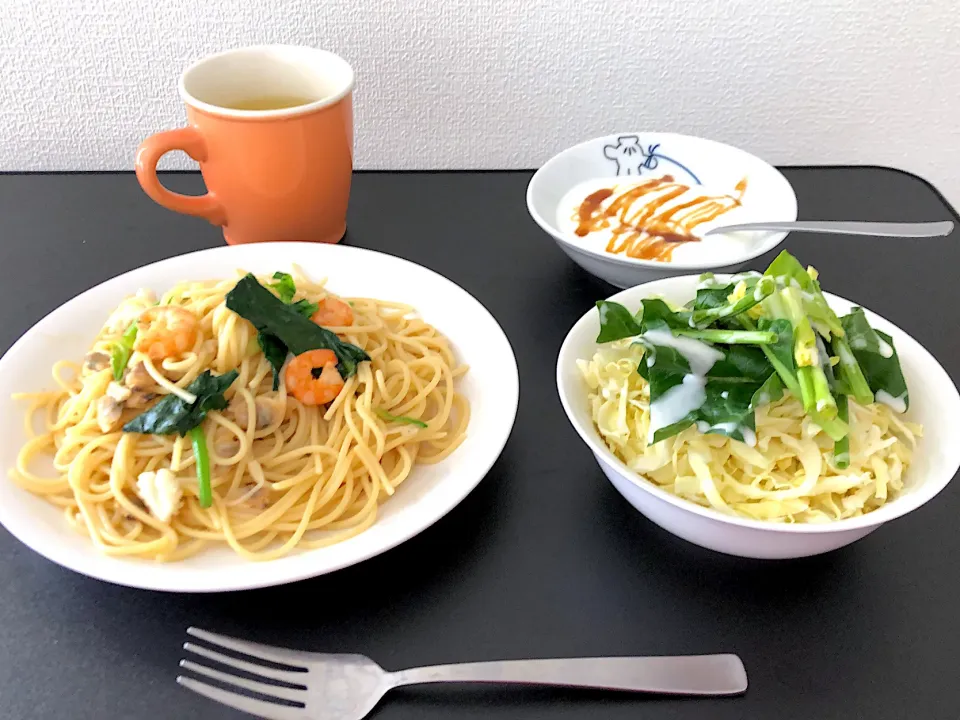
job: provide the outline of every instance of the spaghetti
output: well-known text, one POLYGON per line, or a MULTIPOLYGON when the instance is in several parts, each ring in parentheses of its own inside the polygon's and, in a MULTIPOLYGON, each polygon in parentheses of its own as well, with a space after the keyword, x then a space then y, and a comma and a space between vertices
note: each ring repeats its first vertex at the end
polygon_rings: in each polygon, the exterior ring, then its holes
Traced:
MULTIPOLYGON (((21 486, 63 508, 67 521, 106 554, 175 562, 223 542, 244 558, 263 561, 278 558, 295 550, 327 546, 358 534, 375 523, 379 505, 390 497, 418 464, 440 462, 464 441, 470 406, 454 385, 468 368, 458 363, 447 339, 406 305, 366 298, 349 298, 352 324, 326 328, 366 353, 370 360, 360 363, 327 405, 304 403, 280 375, 274 390, 274 369, 258 341, 257 328, 226 306, 226 298, 238 280, 181 283, 159 299, 144 291, 124 301, 109 318, 83 364, 61 360, 52 367, 58 390, 14 396, 30 403, 25 420, 29 439, 21 450, 12 477, 21 486), (212 505, 203 508, 196 473, 197 457, 188 437, 124 432, 122 425, 173 393, 187 402, 196 399, 186 388, 206 371, 221 375, 235 370, 238 376, 222 396, 229 405, 208 411, 202 424, 209 464, 212 505), (109 365, 132 322, 154 319, 166 305, 193 316, 196 332, 174 330, 168 349, 151 337, 150 344, 133 345, 121 376, 109 365), (52 474, 34 469, 43 457, 52 458, 52 474), (170 516, 154 494, 168 492, 170 516)), ((298 271, 294 274, 296 298, 319 306, 336 297, 298 271)))

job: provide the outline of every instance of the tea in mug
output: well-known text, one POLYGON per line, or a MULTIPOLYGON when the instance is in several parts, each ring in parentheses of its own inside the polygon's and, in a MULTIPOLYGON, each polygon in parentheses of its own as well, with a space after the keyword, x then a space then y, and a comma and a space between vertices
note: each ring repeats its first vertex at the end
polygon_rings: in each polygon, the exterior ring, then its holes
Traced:
POLYGON ((225 103, 223 107, 236 110, 249 111, 262 111, 286 109, 309 104, 315 102, 317 98, 289 95, 272 95, 260 94, 225 103))

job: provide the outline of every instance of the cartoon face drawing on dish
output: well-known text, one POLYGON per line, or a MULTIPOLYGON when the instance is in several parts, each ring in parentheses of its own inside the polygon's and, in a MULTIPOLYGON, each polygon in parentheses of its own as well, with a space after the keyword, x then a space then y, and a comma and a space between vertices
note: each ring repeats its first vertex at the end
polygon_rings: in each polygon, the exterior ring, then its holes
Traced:
POLYGON ((632 175, 641 175, 643 168, 651 169, 656 167, 657 161, 653 153, 657 146, 652 146, 647 153, 640 143, 638 136, 618 136, 616 145, 605 145, 604 154, 606 158, 617 163, 617 176, 632 175))

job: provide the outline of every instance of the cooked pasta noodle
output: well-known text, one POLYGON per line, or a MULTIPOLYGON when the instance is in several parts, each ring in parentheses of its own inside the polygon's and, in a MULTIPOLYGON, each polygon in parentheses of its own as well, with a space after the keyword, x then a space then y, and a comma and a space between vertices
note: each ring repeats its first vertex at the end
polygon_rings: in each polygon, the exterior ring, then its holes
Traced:
MULTIPOLYGON (((328 328, 369 355, 329 405, 307 405, 289 393, 285 381, 274 391, 272 368, 258 344, 255 327, 225 306, 225 297, 238 280, 181 283, 161 297, 158 305, 185 309, 199 320, 198 332, 182 353, 159 359, 134 349, 122 382, 134 391, 122 409, 122 418, 104 431, 98 405, 115 384, 111 368, 102 362, 115 348, 125 328, 155 304, 155 297, 144 291, 124 301, 108 319, 84 365, 63 360, 52 367, 57 390, 17 395, 28 404, 26 427, 29 439, 20 452, 12 478, 26 489, 63 508, 67 521, 106 554, 169 561, 184 559, 210 546, 225 543, 242 557, 253 560, 274 560, 294 550, 323 547, 355 536, 376 522, 379 505, 390 497, 418 464, 440 462, 464 441, 470 406, 455 384, 468 368, 458 363, 447 339, 405 304, 352 297, 353 324, 328 328), (121 425, 170 392, 192 398, 184 389, 207 369, 220 375, 235 369, 239 374, 226 393, 227 409, 210 411, 202 425, 208 447, 213 501, 207 509, 199 503, 194 453, 189 437, 122 432, 121 425), (183 494, 171 517, 161 520, 138 493, 138 477, 166 468, 175 475, 183 494), (43 458, 52 458, 52 473, 38 469, 43 458)), ((295 271, 296 298, 318 303, 328 296, 324 286, 295 271)))
POLYGON ((787 393, 778 401, 757 407, 753 447, 720 434, 702 434, 695 425, 653 445, 647 441, 650 424, 649 385, 637 371, 644 350, 627 340, 597 350, 591 359, 577 361, 586 383, 592 419, 606 445, 628 467, 669 492, 706 507, 754 519, 793 523, 825 522, 861 515, 880 507, 904 488, 904 475, 912 459, 922 427, 903 420, 888 406, 876 403, 864 408, 850 402, 850 466, 839 470, 833 459, 834 442, 806 416, 801 402, 787 393))

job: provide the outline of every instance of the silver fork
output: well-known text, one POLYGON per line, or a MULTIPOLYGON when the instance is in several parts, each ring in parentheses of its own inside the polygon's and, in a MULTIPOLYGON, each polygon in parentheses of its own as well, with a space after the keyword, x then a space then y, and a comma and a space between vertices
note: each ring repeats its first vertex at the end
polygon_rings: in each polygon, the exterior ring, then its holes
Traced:
POLYGON ((240 659, 186 641, 183 647, 187 652, 260 678, 254 680, 184 659, 180 661, 180 667, 232 687, 228 690, 187 676, 177 676, 177 683, 199 694, 236 709, 271 720, 362 720, 391 688, 426 683, 489 683, 542 685, 680 695, 719 696, 742 694, 747 688, 747 677, 740 658, 731 654, 667 657, 620 657, 482 662, 418 668, 389 673, 362 655, 309 653, 250 642, 190 627, 186 633, 212 645, 238 652, 251 659, 240 659), (242 691, 258 694, 254 697, 242 691))

